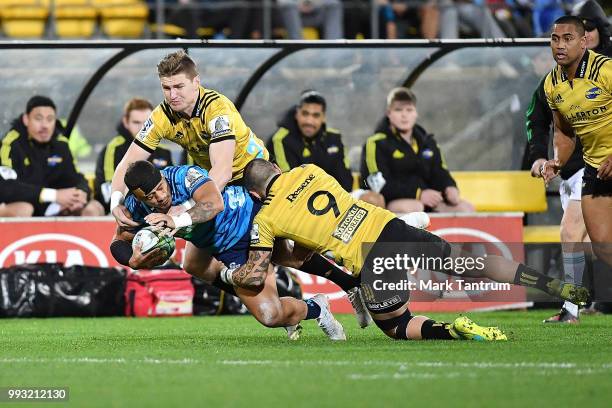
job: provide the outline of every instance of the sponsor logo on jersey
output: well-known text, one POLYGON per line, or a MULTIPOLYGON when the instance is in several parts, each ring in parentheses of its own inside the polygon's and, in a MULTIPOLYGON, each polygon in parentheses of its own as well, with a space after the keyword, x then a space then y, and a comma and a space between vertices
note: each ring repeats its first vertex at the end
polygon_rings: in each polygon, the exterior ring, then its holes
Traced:
POLYGON ((554 102, 557 104, 565 102, 564 101, 561 95, 560 94, 556 94, 558 95, 554 98, 554 102))
POLYGON ((368 212, 367 210, 355 204, 353 204, 346 213, 336 228, 332 235, 335 238, 346 244, 351 241, 356 232, 367 216, 368 212))
POLYGON ((153 128, 153 121, 151 117, 149 117, 144 123, 142 128, 137 135, 137 139, 143 140, 148 136, 153 128))
POLYGON ((290 202, 294 202, 302 191, 310 184, 315 177, 314 174, 310 174, 295 191, 286 197, 286 199, 290 202))
POLYGON ((397 150, 395 150, 392 155, 393 158, 396 159, 401 159, 405 157, 405 156, 401 151, 397 150))
POLYGON ((573 123, 587 119, 599 115, 599 114, 607 111, 607 106, 600 106, 602 107, 597 107, 591 110, 582 111, 573 113, 566 117, 569 122, 573 123))
POLYGON ((187 174, 185 178, 185 185, 187 189, 191 189, 196 183, 205 177, 205 175, 203 174, 195 168, 190 168, 187 172, 187 174))
POLYGON ((434 154, 432 150, 430 149, 424 149, 421 154, 422 157, 426 159, 430 159, 432 158, 434 154))
POLYGON ((174 139, 179 140, 184 137, 184 134, 180 131, 178 131, 175 135, 174 139))
POLYGON ((61 156, 57 155, 53 155, 49 157, 48 156, 47 162, 50 167, 54 167, 62 163, 63 162, 63 158, 61 156))
POLYGON ((585 95, 586 99, 593 100, 591 99, 596 99, 602 92, 602 91, 599 87, 595 87, 586 91, 585 95))
POLYGON ((327 148, 327 153, 330 154, 335 154, 339 152, 339 147, 334 145, 327 148))
POLYGON ((215 118, 209 121, 209 132, 212 138, 220 137, 231 134, 232 131, 230 127, 229 117, 227 115, 223 115, 215 118))

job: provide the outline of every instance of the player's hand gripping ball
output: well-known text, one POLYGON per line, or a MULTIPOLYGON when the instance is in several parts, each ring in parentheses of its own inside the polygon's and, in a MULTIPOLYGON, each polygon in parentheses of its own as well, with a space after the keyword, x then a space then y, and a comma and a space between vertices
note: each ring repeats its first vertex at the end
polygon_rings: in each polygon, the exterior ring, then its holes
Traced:
POLYGON ((132 242, 133 250, 139 245, 142 244, 140 253, 145 254, 159 247, 165 254, 165 257, 168 258, 172 255, 175 249, 175 238, 166 234, 162 234, 162 232, 150 226, 148 226, 137 232, 132 242))

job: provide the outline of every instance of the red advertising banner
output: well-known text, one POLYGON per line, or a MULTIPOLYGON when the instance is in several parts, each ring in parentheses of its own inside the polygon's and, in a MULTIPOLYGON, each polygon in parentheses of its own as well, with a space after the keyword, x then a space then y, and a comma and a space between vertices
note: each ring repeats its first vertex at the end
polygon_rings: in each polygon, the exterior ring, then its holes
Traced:
MULTIPOLYGON (((109 248, 116 226, 113 218, 63 217, 61 218, 27 219, 4 219, 0 221, 0 267, 6 267, 17 264, 49 262, 61 262, 68 265, 119 266, 110 253, 109 248)), ((514 214, 490 215, 480 214, 473 216, 434 215, 429 230, 452 242, 484 242, 499 243, 500 253, 520 261, 524 258, 522 251, 517 251, 514 245, 511 249, 503 243, 522 241, 522 214, 514 214)), ((523 288, 513 288, 512 301, 504 302, 488 302, 481 296, 478 302, 472 302, 469 297, 410 303, 411 309, 417 311, 468 310, 499 307, 517 306, 516 299, 525 298, 523 288)), ((337 286, 322 278, 301 273, 299 275, 306 296, 318 293, 325 293, 331 300, 333 311, 341 313, 353 311, 344 294, 337 286)), ((182 260, 184 241, 177 240, 178 261, 182 260)), ((418 293, 414 293, 411 298, 419 299, 418 293)))

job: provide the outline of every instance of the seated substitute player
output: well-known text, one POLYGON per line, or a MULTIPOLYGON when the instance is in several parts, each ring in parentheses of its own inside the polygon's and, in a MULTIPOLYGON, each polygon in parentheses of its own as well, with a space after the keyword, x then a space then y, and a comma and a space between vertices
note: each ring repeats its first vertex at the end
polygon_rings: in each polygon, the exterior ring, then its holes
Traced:
MULTIPOLYGON (((196 166, 170 166, 160 171, 147 161, 137 161, 129 166, 125 176, 125 182, 131 192, 125 200, 125 205, 133 220, 143 227, 147 224, 174 229, 175 234, 194 245, 186 250, 184 267, 187 272, 208 282, 218 279, 218 272, 222 269, 217 260, 231 267, 237 267, 246 261, 252 221, 261 205, 253 201, 242 186, 227 186, 222 195, 209 177, 207 171, 196 166), (177 216, 166 215, 170 207, 190 202, 189 210, 177 216), (197 257, 192 256, 196 247, 197 257)), ((287 327, 290 337, 294 334, 295 327, 301 320, 316 319, 324 332, 333 340, 345 340, 343 327, 332 316, 326 296, 319 295, 303 301, 290 297, 279 298, 276 288, 276 282, 273 272, 260 292, 237 287, 235 293, 259 322, 268 327, 287 327)), ((142 255, 138 247, 133 251, 131 244, 136 231, 118 227, 110 251, 118 262, 136 269, 151 268, 164 262, 163 254, 159 248, 142 255)))
MULTIPOLYGON (((94 198, 103 205, 107 214, 110 210, 111 181, 116 168, 124 156, 132 142, 142 127, 146 120, 150 117, 153 107, 149 101, 139 98, 132 98, 125 104, 122 117, 116 127, 117 135, 111 139, 99 154, 96 163, 94 186, 94 198)), ((158 146, 156 150, 152 153, 148 160, 152 162, 156 167, 160 169, 173 165, 170 151, 168 149, 158 146)))
MULTIPOLYGON (((346 191, 352 192, 353 180, 345 147, 339 130, 328 127, 326 119, 327 103, 323 95, 314 90, 307 90, 301 94, 297 105, 288 110, 278 124, 279 128, 269 139, 266 146, 274 160, 284 172, 303 164, 311 163, 320 167, 337 180, 346 191)), ((381 207, 385 206, 384 197, 379 193, 368 190, 357 190, 352 194, 362 200, 381 207)))
POLYGON ((582 186, 582 195, 581 206, 586 229, 591 240, 594 253, 603 261, 612 266, 612 162, 612 63, 611 59, 587 49, 584 22, 577 16, 564 16, 555 21, 551 35, 551 49, 557 65, 546 77, 544 88, 547 101, 553 113, 554 131, 553 143, 555 155, 554 159, 545 162, 541 173, 547 182, 557 175, 567 164, 575 147, 575 136, 582 142, 585 165, 582 186))
POLYGON ((57 119, 55 103, 47 96, 34 96, 27 101, 25 113, 12 122, 12 129, 4 136, 0 150, 0 165, 14 169, 17 174, 17 180, 35 187, 39 193, 38 200, 29 202, 34 206, 34 216, 70 215, 97 216, 104 213, 102 206, 96 200, 89 200, 89 186, 84 176, 77 171, 73 157, 68 145, 68 139, 61 134, 61 125, 57 119))
POLYGON ((378 191, 384 196, 387 210, 397 213, 407 213, 415 211, 454 212, 474 212, 473 206, 461 197, 455 182, 447 168, 441 152, 433 136, 415 122, 418 117, 416 96, 407 88, 400 87, 391 90, 387 96, 386 116, 372 137, 368 138, 362 151, 361 176, 371 190, 378 191))
MULTIPOLYGON (((120 205, 126 188, 123 178, 128 165, 138 160, 146 160, 157 147, 162 139, 170 140, 182 146, 188 153, 194 163, 208 171, 210 176, 221 192, 228 183, 240 185, 244 166, 255 157, 268 158, 268 153, 262 142, 245 123, 232 102, 225 96, 215 91, 201 87, 196 63, 182 50, 167 55, 158 63, 157 70, 165 100, 156 107, 128 149, 125 155, 117 167, 113 176, 110 209, 120 227, 133 227, 137 224, 128 218, 125 212, 125 206, 120 205)), ((321 276, 335 283, 346 291, 359 284, 352 277, 319 256, 313 256, 301 266, 301 270, 310 274, 321 276)), ((359 323, 363 327, 369 323, 369 316, 360 297, 356 296, 350 299, 359 323)), ((198 253, 191 242, 187 242, 187 249, 192 248, 191 254, 196 257, 198 253)), ((171 209, 169 214, 173 214, 182 209, 171 209)))
MULTIPOLYGON (((250 193, 262 200, 263 204, 253 223, 252 239, 248 261, 236 270, 227 269, 221 272, 221 279, 236 286, 256 290, 261 288, 266 278, 275 239, 288 238, 305 247, 320 253, 331 252, 337 263, 341 263, 356 275, 360 275, 367 254, 363 254, 362 243, 369 242, 389 243, 394 242, 409 242, 429 243, 427 250, 430 256, 442 259, 458 257, 457 250, 441 238, 426 231, 410 227, 389 211, 352 198, 333 178, 314 165, 305 165, 283 174, 276 165, 261 159, 256 159, 245 167, 245 186, 250 193)), ((490 340, 506 339, 505 335, 498 328, 482 328, 463 316, 451 324, 436 322, 423 316, 411 316, 407 301, 389 301, 385 304, 367 284, 362 281, 362 288, 368 295, 365 300, 375 322, 388 336, 398 339, 443 339, 474 338, 490 340)), ((484 270, 465 271, 464 277, 483 277, 496 281, 535 287, 550 294, 584 304, 588 298, 588 290, 547 277, 524 265, 498 256, 486 256, 483 262, 484 270)))

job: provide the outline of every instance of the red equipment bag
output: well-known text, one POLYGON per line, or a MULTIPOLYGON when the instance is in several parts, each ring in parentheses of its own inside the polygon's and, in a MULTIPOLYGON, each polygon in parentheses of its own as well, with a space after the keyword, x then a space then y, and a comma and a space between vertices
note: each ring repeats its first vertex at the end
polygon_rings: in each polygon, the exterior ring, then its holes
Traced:
POLYGON ((193 307, 194 287, 191 281, 191 276, 180 269, 167 269, 163 270, 137 271, 128 274, 125 295, 126 301, 125 312, 126 316, 144 317, 148 316, 184 316, 193 314, 193 307))

